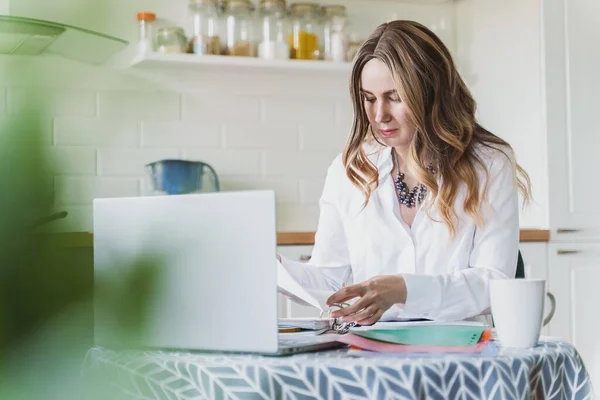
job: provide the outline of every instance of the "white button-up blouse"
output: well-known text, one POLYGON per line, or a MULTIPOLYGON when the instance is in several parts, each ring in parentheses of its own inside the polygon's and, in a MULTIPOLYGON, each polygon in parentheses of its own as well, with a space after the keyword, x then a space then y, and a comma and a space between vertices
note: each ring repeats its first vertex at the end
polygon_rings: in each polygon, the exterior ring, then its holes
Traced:
MULTIPOLYGON (((388 310, 381 319, 423 318, 444 321, 465 319, 489 313, 489 279, 494 278, 511 278, 515 276, 518 255, 519 219, 515 163, 512 152, 508 149, 505 156, 502 152, 481 146, 479 153, 489 175, 486 201, 482 207, 484 226, 477 226, 476 221, 463 211, 465 188, 460 189, 455 208, 459 221, 453 238, 434 207, 428 208, 421 206, 410 228, 401 217, 392 174, 393 165, 390 147, 364 145, 369 158, 379 171, 379 186, 373 191, 367 206, 363 209, 364 195, 347 177, 340 154, 328 169, 325 183, 320 202, 320 215, 311 260, 305 264, 283 258, 282 265, 307 289, 337 291, 344 285, 358 283, 380 275, 403 274, 407 288, 406 304, 397 304, 388 310)), ((482 191, 485 184, 485 171, 479 173, 482 191)), ((427 200, 432 200, 429 192, 427 200)))

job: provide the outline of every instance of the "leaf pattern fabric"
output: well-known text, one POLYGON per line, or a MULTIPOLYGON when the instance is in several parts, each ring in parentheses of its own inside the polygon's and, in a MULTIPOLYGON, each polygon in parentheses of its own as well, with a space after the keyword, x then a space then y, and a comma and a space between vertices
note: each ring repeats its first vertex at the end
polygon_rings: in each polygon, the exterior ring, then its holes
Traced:
POLYGON ((197 399, 288 399, 292 400, 319 399, 556 399, 593 399, 592 384, 577 350, 566 342, 544 341, 535 348, 526 350, 499 349, 497 355, 404 355, 365 357, 350 356, 342 350, 277 357, 250 355, 234 355, 157 351, 118 351, 97 347, 88 352, 83 369, 84 375, 102 377, 113 389, 117 389, 125 398, 178 400, 197 399))

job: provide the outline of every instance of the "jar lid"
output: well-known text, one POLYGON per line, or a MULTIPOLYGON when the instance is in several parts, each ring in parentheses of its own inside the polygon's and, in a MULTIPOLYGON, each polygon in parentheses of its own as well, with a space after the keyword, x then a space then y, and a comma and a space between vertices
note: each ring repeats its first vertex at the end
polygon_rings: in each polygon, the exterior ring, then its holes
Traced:
POLYGON ((326 5, 321 8, 324 15, 328 16, 333 15, 345 15, 346 13, 346 7, 342 5, 326 5))
POLYGON ((249 1, 251 0, 225 0, 224 5, 225 9, 229 10, 241 8, 249 10, 253 10, 253 4, 249 1))
POLYGON ((151 22, 156 20, 156 14, 155 14, 151 12, 138 12, 137 15, 137 20, 140 21, 146 21, 151 22))
POLYGON ((293 12, 316 12, 318 13, 320 9, 320 5, 317 3, 310 3, 306 2, 308 3, 294 3, 290 5, 290 10, 293 12))
POLYGON ((261 0, 260 3, 260 7, 261 9, 282 8, 286 9, 286 1, 284 0, 261 0))
POLYGON ((217 5, 217 0, 190 0, 190 4, 195 4, 202 5, 206 4, 207 5, 217 5))

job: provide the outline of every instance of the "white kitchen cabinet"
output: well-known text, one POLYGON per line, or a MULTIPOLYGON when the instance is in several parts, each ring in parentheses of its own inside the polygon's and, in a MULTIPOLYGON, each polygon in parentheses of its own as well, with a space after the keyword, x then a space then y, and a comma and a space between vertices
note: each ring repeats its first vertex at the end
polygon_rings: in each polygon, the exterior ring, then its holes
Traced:
POLYGON ((600 169, 600 126, 597 119, 600 114, 600 53, 596 44, 600 42, 600 0, 545 0, 543 6, 546 81, 546 111, 549 163, 549 215, 553 241, 581 241, 600 240, 600 210, 598 206, 600 191, 596 174, 600 169))
POLYGON ((597 333, 600 329, 600 318, 598 318, 598 304, 600 304, 600 292, 598 283, 600 282, 600 243, 593 244, 577 243, 554 243, 549 246, 549 290, 556 296, 557 307, 555 316, 550 324, 550 335, 562 337, 571 342, 581 355, 595 387, 600 387, 600 343, 597 337, 597 333))
POLYGON ((548 245, 544 242, 522 242, 519 246, 525 266, 525 278, 543 279, 547 279, 548 272, 547 271, 547 252, 548 245))
POLYGON ((596 174, 600 167, 600 162, 597 153, 600 148, 600 141, 597 117, 600 113, 600 75, 600 52, 596 49, 600 36, 600 0, 545 0, 542 4, 543 26, 545 90, 544 97, 546 109, 546 131, 548 144, 549 218, 552 240, 549 249, 549 266, 548 275, 550 291, 557 297, 557 312, 549 327, 550 335, 563 337, 571 342, 582 356, 594 385, 600 388, 600 348, 596 335, 600 322, 597 316, 597 305, 600 301, 600 211, 596 203, 600 195, 596 174))

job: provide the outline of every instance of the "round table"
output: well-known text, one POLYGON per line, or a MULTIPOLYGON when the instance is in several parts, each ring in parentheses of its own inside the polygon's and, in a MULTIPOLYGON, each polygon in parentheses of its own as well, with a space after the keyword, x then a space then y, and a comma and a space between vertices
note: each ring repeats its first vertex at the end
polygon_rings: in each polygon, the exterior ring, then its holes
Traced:
POLYGON ((182 352, 148 351, 115 351, 97 347, 89 350, 84 367, 85 375, 109 377, 113 387, 133 398, 156 399, 413 399, 591 399, 593 395, 590 380, 580 357, 575 348, 566 342, 542 340, 536 348, 524 350, 502 349, 493 344, 482 354, 472 355, 427 354, 350 356, 343 350, 301 354, 285 357, 272 357, 252 355, 229 355, 182 352))

